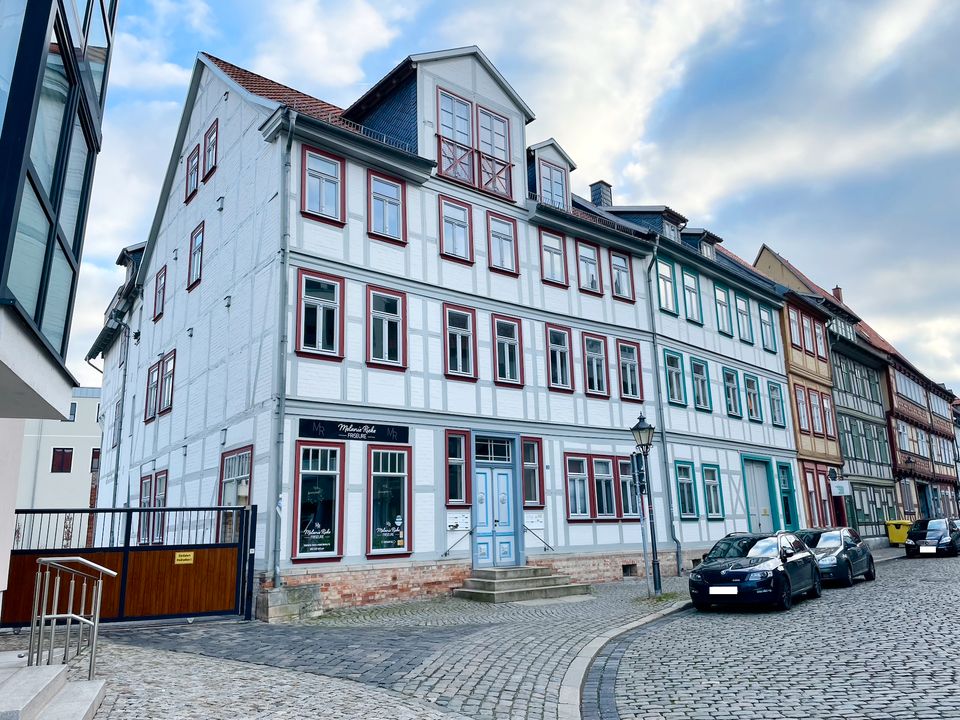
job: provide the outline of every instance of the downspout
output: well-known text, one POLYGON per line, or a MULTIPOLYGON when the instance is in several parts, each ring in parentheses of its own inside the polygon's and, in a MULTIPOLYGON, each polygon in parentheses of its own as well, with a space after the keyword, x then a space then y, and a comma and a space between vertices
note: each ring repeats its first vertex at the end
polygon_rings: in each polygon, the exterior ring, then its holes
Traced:
POLYGON ((656 432, 659 436, 661 451, 660 455, 666 495, 666 506, 669 523, 671 539, 675 546, 675 552, 677 573, 678 577, 682 570, 682 559, 681 544, 676 535, 676 528, 673 510, 673 500, 668 461, 662 396, 660 384, 660 372, 658 336, 655 315, 652 301, 653 295, 652 272, 657 264, 660 238, 658 234, 655 240, 654 251, 646 272, 648 300, 647 304, 653 343, 653 367, 655 380, 654 385, 656 396, 656 432))
MULTIPOLYGON (((122 433, 122 420, 125 408, 125 394, 127 383, 127 370, 129 365, 130 339, 130 326, 114 314, 113 318, 121 327, 121 331, 125 336, 125 354, 123 358, 123 370, 120 394, 120 403, 121 413, 120 417, 122 433)), ((122 443, 117 443, 114 461, 113 488, 111 508, 116 508, 118 491, 120 459, 122 443)), ((111 513, 110 545, 115 548, 115 513, 111 513)), ((115 425, 118 418, 114 418, 115 425)))
POLYGON ((283 514, 282 495, 285 407, 287 374, 286 370, 288 350, 287 319, 289 262, 288 253, 290 235, 288 210, 293 134, 298 112, 285 107, 283 112, 287 133, 281 159, 280 226, 280 269, 277 324, 278 339, 274 386, 276 395, 276 412, 273 420, 275 441, 271 483, 274 527, 272 555, 273 575, 273 587, 277 589, 280 585, 280 562, 281 528, 283 514))

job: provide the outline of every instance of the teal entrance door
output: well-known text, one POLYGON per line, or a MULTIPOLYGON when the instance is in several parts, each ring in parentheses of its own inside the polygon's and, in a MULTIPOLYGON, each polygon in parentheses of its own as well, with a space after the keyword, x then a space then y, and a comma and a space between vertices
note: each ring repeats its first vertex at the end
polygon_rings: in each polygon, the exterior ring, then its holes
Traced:
POLYGON ((506 567, 519 565, 519 529, 514 472, 512 467, 477 467, 474 477, 474 563, 475 567, 506 567))

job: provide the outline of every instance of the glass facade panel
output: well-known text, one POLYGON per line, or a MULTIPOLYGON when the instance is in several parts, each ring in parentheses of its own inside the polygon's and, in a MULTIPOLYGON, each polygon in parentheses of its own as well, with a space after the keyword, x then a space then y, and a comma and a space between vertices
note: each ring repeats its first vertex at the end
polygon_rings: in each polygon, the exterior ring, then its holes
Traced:
POLYGON ((37 306, 45 253, 50 224, 31 186, 28 182, 24 187, 7 282, 9 289, 31 317, 36 315, 37 306))
POLYGON ((88 39, 85 57, 90 66, 96 90, 97 97, 101 99, 106 66, 109 52, 109 42, 105 23, 99 1, 93 6, 88 32, 88 39))
POLYGON ((88 164, 89 148, 82 127, 79 116, 74 119, 74 125, 59 212, 60 225, 65 235, 68 244, 73 247, 75 254, 79 249, 79 243, 76 237, 76 230, 79 218, 82 198, 85 185, 86 169, 88 164))
POLYGON ((62 349, 67 320, 67 314, 73 285, 74 271, 58 243, 55 248, 49 275, 41 329, 43 333, 58 352, 62 349))
POLYGON ((26 4, 26 0, 4 0, 0 5, 0 118, 3 117, 9 96, 13 72, 16 60, 26 4))
POLYGON ((55 33, 51 36, 42 83, 30 153, 30 157, 33 163, 43 187, 50 193, 64 121, 65 108, 71 88, 71 83, 66 71, 61 54, 58 38, 55 33))

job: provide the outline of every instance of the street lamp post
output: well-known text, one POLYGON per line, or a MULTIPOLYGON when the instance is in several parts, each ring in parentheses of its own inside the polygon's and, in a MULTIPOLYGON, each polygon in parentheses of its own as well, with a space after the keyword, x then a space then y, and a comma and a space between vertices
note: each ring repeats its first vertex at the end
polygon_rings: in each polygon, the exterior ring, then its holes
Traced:
MULTIPOLYGON (((651 543, 653 583, 655 596, 660 596, 662 592, 661 574, 657 548, 653 499, 652 492, 648 486, 648 480, 647 461, 652 445, 655 427, 647 422, 642 413, 637 422, 631 429, 636 444, 637 452, 643 457, 642 474, 638 471, 637 483, 640 507, 643 508, 644 496, 647 495, 647 503, 651 543)), ((638 467, 639 463, 634 462, 634 468, 638 467)))

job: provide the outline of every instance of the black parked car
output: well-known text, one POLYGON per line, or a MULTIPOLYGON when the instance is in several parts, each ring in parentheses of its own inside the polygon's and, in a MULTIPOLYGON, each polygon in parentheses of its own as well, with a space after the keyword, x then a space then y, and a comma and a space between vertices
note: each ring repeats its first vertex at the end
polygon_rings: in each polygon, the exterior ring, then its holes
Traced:
POLYGON ((837 527, 824 529, 810 529, 798 531, 797 535, 813 552, 817 559, 823 580, 832 580, 839 581, 848 587, 853 585, 855 577, 862 574, 865 579, 871 581, 876 578, 875 563, 870 549, 854 529, 847 527, 837 527))
POLYGON ((948 554, 956 556, 960 553, 960 518, 939 518, 937 519, 922 519, 915 521, 908 532, 905 547, 906 557, 916 557, 922 554, 928 554, 935 555, 948 554))
POLYGON ((822 590, 821 574, 813 552, 793 533, 780 532, 773 534, 733 533, 719 540, 689 576, 689 591, 693 605, 699 610, 705 610, 714 604, 771 604, 783 610, 791 608, 795 595, 806 593, 815 598, 820 597, 822 590))

